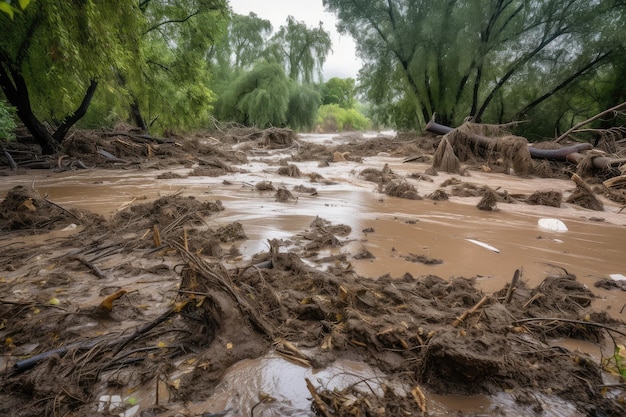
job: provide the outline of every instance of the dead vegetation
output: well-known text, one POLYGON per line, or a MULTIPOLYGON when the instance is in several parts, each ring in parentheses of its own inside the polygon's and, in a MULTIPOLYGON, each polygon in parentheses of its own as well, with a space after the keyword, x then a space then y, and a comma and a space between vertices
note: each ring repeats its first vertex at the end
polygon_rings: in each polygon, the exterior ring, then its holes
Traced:
MULTIPOLYGON (((623 402, 607 395, 601 365, 579 353, 552 346, 552 338, 571 337, 596 343, 621 335, 620 324, 601 311, 588 314, 594 295, 569 272, 548 276, 534 289, 517 279, 498 291, 484 294, 470 277, 442 278, 432 275, 367 278, 356 275, 350 259, 376 259, 364 246, 349 259, 344 253, 316 260, 320 251, 342 247, 351 240, 352 228, 317 217, 293 241, 268 240, 266 248, 242 265, 236 244, 247 239, 242 223, 221 224, 210 219, 226 208, 220 200, 206 201, 176 193, 145 203, 134 202, 108 219, 82 211, 63 208, 25 187, 15 187, 0 204, 0 230, 35 234, 75 223, 86 227, 73 237, 28 244, 17 243, 0 251, 0 265, 19 278, 0 279, 0 349, 5 365, 0 394, 0 415, 17 416, 94 415, 99 395, 111 387, 128 391, 165 381, 171 403, 183 404, 209 398, 228 367, 241 359, 257 357, 272 349, 296 363, 321 369, 339 358, 358 358, 383 373, 378 381, 363 381, 338 390, 308 380, 314 411, 325 416, 429 415, 424 392, 467 395, 514 392, 519 402, 541 411, 542 404, 536 393, 548 392, 574 405, 582 415, 622 416, 626 411, 623 402)), ((397 157, 435 151, 437 139, 402 136, 359 141, 333 148, 298 143, 290 131, 275 129, 259 132, 233 129, 221 137, 196 135, 191 146, 176 138, 159 141, 121 134, 107 139, 75 136, 67 145, 67 158, 118 167, 159 168, 179 164, 206 176, 234 173, 233 165, 246 159, 242 144, 251 152, 293 147, 294 160, 322 160, 332 164, 357 160, 384 151, 397 157), (338 151, 344 160, 334 163, 338 151), (97 152, 104 148, 110 156, 97 152)), ((436 168, 413 178, 395 174, 389 167, 360 169, 359 177, 378 185, 378 190, 396 198, 421 199, 414 184, 441 171, 461 172, 461 162, 483 165, 500 172, 538 173, 536 162, 515 156, 522 151, 519 139, 503 137, 494 147, 478 149, 457 135, 440 140, 436 168)), ((564 195, 559 191, 542 191, 520 197, 452 177, 427 197, 438 202, 455 197, 481 197, 479 209, 496 210, 498 203, 522 202, 560 207, 564 195)), ((262 180, 249 188, 276 200, 298 206, 298 199, 286 188, 262 180)), ((572 177, 577 189, 565 201, 594 209, 594 190, 580 177, 572 177)), ((403 260, 430 265, 444 260, 410 252, 403 260)), ((624 184, 618 179, 603 184, 601 192, 623 193, 624 184)), ((288 164, 279 168, 278 174, 296 178, 302 175, 296 165, 288 164)), ((293 191, 315 196, 317 189, 298 184, 293 191)), ((327 182, 321 174, 309 173, 309 180, 323 185, 327 182)), ((146 415, 154 415, 163 410, 158 402, 146 415)))

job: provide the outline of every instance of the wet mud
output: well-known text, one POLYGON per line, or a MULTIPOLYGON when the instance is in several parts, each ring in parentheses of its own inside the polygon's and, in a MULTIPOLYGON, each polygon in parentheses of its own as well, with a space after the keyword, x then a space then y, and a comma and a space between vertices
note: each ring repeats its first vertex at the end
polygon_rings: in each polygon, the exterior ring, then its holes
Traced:
POLYGON ((514 147, 466 157, 453 172, 440 172, 432 164, 442 138, 391 134, 330 136, 296 135, 282 128, 259 131, 232 129, 184 138, 162 138, 157 141, 128 132, 117 135, 78 134, 65 144, 64 155, 45 170, 6 171, 0 191, 0 308, 1 364, 0 414, 9 416, 104 415, 142 416, 249 415, 343 416, 434 415, 541 415, 620 416, 626 413, 624 385, 624 292, 618 277, 626 272, 623 254, 625 223, 619 186, 609 190, 599 177, 587 176, 572 180, 560 174, 573 167, 554 164, 552 177, 536 174, 544 163, 524 159, 523 171, 516 175, 514 147), (537 227, 538 218, 563 219, 569 231, 555 232, 537 227), (580 198, 594 206, 580 207, 580 198))

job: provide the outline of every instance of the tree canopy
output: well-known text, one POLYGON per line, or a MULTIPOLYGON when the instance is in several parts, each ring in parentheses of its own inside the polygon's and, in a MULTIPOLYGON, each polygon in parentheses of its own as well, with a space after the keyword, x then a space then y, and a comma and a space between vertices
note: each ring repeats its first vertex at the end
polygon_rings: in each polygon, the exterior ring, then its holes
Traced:
POLYGON ((76 118, 82 116, 92 97, 99 79, 108 75, 111 63, 128 67, 132 66, 132 49, 128 47, 135 43, 137 32, 136 5, 131 2, 116 0, 100 3, 87 2, 79 4, 49 0, 37 0, 12 17, 0 13, 0 25, 3 35, 0 39, 0 86, 8 102, 17 109, 17 115, 40 142, 45 153, 53 152, 57 141, 52 136, 62 137, 76 118), (47 130, 39 118, 46 118, 56 128, 54 134, 47 130))
POLYGON ((555 103, 591 77, 597 77, 601 69, 613 64, 624 52, 626 34, 623 30, 626 3, 618 0, 569 0, 562 2, 546 0, 445 0, 441 1, 407 0, 370 1, 366 0, 323 0, 327 9, 338 14, 340 31, 351 34, 357 42, 358 53, 365 63, 359 77, 367 96, 385 116, 389 122, 414 128, 422 125, 436 113, 442 122, 456 125, 469 115, 478 121, 498 122, 530 116, 546 102, 555 103))
POLYGON ((268 52, 278 61, 284 63, 288 75, 291 79, 301 81, 305 83, 312 83, 316 75, 320 78, 323 65, 331 49, 332 45, 329 33, 324 30, 322 22, 316 27, 310 28, 303 22, 299 22, 292 16, 288 16, 286 26, 281 26, 278 31, 272 38, 268 52))

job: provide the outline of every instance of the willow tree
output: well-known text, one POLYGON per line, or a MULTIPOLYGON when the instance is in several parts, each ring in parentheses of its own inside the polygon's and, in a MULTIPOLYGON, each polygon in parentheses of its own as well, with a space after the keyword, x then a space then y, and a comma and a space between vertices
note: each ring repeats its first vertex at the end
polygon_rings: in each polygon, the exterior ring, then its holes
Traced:
POLYGON ((276 34, 272 37, 267 52, 268 56, 284 64, 286 72, 291 79, 307 83, 312 83, 315 77, 321 78, 323 64, 331 50, 332 44, 329 33, 324 30, 322 22, 316 27, 309 28, 304 22, 297 21, 293 16, 288 16, 286 26, 281 26, 276 34))
POLYGON ((36 0, 11 18, 8 14, 0 13, 0 86, 8 102, 16 109, 17 115, 41 146, 43 153, 49 154, 55 152, 70 127, 84 115, 95 92, 99 81, 109 76, 111 64, 123 67, 133 67, 133 45, 137 44, 138 10, 135 3, 122 0, 114 0, 103 2, 70 2, 51 0, 36 0), (53 127, 51 132, 47 126, 53 127))
POLYGON ((143 0, 138 3, 143 18, 139 60, 141 71, 128 71, 124 68, 116 68, 121 88, 120 96, 129 102, 131 118, 138 127, 147 130, 156 123, 161 129, 174 128, 197 127, 201 121, 206 120, 216 97, 210 86, 211 71, 208 61, 208 55, 211 48, 222 36, 227 27, 229 15, 226 0, 143 0))
POLYGON ((456 124, 468 116, 495 122, 522 116, 563 90, 570 88, 583 78, 591 76, 600 67, 608 64, 623 51, 624 35, 622 28, 626 4, 621 0, 570 0, 559 2, 548 0, 390 0, 384 1, 352 0, 324 0, 325 6, 338 15, 340 31, 351 34, 357 40, 357 50, 365 65, 361 73, 361 85, 365 87, 369 98, 380 107, 412 106, 398 111, 388 111, 388 115, 413 113, 413 128, 425 122, 436 112, 444 123, 456 124))
POLYGON ((228 25, 227 33, 223 37, 213 48, 212 53, 212 58, 221 66, 230 69, 250 69, 256 61, 262 57, 273 28, 269 20, 261 18, 251 11, 248 15, 233 14, 228 25))

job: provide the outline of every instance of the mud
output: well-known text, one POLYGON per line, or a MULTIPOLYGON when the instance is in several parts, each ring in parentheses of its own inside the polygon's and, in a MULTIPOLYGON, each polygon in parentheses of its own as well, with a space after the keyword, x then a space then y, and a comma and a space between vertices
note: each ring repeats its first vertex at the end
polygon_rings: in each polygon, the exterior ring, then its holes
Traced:
MULTIPOLYGON (((9 172, 0 192, 5 197, 0 205, 0 322, 2 378, 0 414, 9 416, 102 415, 273 415, 447 415, 444 404, 452 398, 485 398, 491 405, 482 411, 459 411, 459 415, 579 415, 624 416, 623 349, 626 332, 620 308, 626 301, 620 282, 609 278, 609 273, 625 273, 622 255, 624 220, 619 204, 583 183, 528 177, 528 165, 523 166, 524 179, 488 170, 494 150, 458 167, 472 180, 429 167, 439 142, 435 137, 355 135, 328 139, 330 143, 278 129, 258 132, 232 129, 189 137, 152 140, 130 132, 116 135, 76 134, 64 145, 67 156, 52 163, 47 173, 9 172), (263 385, 253 400, 218 402, 219 396, 236 396, 236 388, 223 390, 232 365, 270 355, 309 370, 329 369, 350 362, 368 368, 351 381, 338 385, 308 375, 301 406, 280 392, 261 392, 263 385), (566 235, 527 229, 534 215, 565 218, 570 228, 566 235), (582 190, 603 204, 597 212, 580 208, 574 197, 582 190), (565 339, 598 346, 600 357, 558 344, 565 339), (466 241, 471 238, 498 245, 497 253, 466 241), (98 167, 83 171, 70 159, 98 167)), ((507 152, 504 172, 513 169, 515 157, 507 152)), ((283 379, 296 374, 292 369, 276 376, 283 379)))

